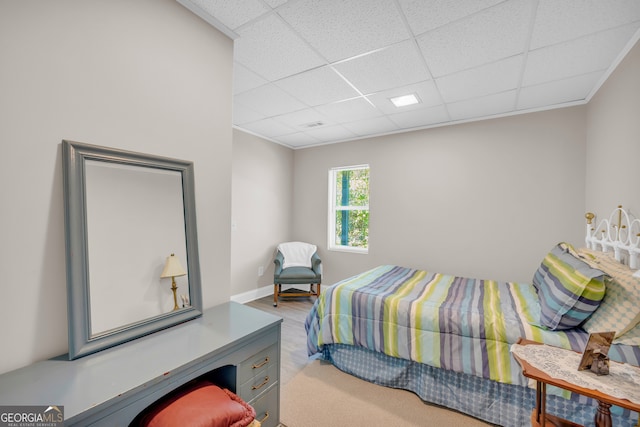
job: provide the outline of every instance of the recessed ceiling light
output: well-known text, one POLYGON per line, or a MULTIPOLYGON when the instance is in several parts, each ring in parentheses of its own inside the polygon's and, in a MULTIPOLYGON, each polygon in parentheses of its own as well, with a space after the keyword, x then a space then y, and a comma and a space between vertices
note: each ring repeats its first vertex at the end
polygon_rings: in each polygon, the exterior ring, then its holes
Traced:
POLYGON ((410 95, 397 96, 399 97, 390 98, 390 101, 397 107, 402 107, 416 104, 420 102, 416 94, 408 94, 410 95))

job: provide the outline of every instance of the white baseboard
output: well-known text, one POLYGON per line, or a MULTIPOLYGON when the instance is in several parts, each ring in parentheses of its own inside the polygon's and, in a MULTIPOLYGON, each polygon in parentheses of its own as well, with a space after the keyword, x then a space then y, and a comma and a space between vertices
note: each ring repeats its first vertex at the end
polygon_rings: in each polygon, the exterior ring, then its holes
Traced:
POLYGON ((273 294, 273 285, 269 285, 253 290, 249 291, 239 294, 231 296, 230 301, 237 302, 242 304, 256 300, 273 294))
MULTIPOLYGON (((243 304, 268 296, 273 296, 273 285, 268 285, 254 290, 231 296, 230 299, 231 301, 243 304)), ((295 285, 282 285, 283 290, 296 287, 295 285)))

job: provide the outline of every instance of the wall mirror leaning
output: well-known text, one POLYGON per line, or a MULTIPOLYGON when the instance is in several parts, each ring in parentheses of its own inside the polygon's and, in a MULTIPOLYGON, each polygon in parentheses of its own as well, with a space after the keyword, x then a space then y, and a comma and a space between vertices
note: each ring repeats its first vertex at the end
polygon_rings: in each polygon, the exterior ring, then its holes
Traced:
POLYGON ((200 316, 202 312, 202 304, 195 207, 194 171, 192 162, 63 140, 62 144, 69 332, 69 359, 73 359, 114 346, 200 316), (179 305, 175 310, 171 277, 161 279, 166 260, 172 253, 184 267, 184 275, 175 276, 179 305))

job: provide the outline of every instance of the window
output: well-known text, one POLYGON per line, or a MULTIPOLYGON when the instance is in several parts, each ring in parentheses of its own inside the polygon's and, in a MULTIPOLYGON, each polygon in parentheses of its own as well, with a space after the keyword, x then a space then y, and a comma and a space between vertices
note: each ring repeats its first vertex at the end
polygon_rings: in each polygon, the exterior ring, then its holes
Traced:
POLYGON ((368 253, 369 211, 369 165, 364 165, 335 168, 329 170, 329 249, 364 253, 368 253))

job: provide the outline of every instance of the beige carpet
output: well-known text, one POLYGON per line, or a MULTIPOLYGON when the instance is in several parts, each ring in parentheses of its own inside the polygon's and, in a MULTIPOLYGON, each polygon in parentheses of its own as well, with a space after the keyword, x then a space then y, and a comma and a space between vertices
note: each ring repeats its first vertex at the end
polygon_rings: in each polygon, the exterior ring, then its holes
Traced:
POLYGON ((450 427, 486 427, 488 424, 471 417, 440 407, 424 403, 414 393, 380 386, 367 382, 347 374, 325 362, 315 360, 308 365, 281 389, 281 421, 287 427, 356 427, 360 426, 375 427, 445 426, 450 427))

